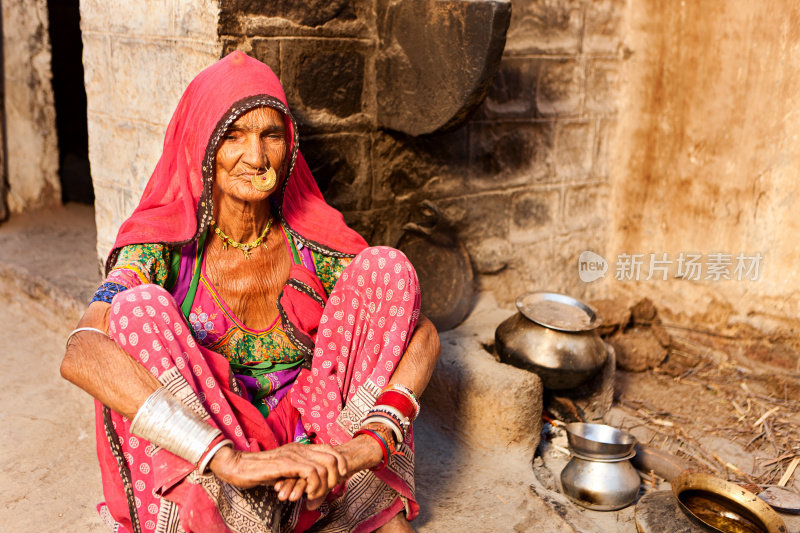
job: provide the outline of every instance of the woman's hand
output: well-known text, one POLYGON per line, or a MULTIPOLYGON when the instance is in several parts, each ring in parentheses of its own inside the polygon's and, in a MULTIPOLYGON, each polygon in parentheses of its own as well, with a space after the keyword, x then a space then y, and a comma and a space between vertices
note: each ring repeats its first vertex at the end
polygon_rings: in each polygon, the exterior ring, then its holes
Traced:
POLYGON ((344 455, 329 445, 306 445, 290 443, 272 450, 250 453, 237 451, 230 447, 224 447, 215 454, 209 465, 214 474, 222 481, 241 488, 248 488, 260 485, 274 485, 280 500, 298 501, 305 492, 311 510, 319 507, 330 490, 346 479, 348 472, 348 462, 344 455))

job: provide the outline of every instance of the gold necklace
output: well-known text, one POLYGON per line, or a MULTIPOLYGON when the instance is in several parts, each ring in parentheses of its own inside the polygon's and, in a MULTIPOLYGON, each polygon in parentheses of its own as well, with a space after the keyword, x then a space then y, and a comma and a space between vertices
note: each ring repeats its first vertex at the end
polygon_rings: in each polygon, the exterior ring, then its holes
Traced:
POLYGON ((251 251, 263 243, 264 248, 268 248, 267 242, 264 241, 271 227, 272 219, 271 217, 266 226, 259 237, 254 241, 247 243, 242 243, 234 240, 227 236, 217 225, 213 218, 210 223, 216 234, 223 242, 223 250, 227 249, 228 245, 241 250, 245 254, 245 259, 249 259, 251 251))

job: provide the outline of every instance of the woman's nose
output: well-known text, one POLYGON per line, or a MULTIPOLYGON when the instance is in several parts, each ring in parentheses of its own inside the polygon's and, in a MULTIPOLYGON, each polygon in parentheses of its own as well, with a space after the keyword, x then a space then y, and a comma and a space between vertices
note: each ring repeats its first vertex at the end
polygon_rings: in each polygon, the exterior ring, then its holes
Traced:
POLYGON ((265 149, 259 135, 252 134, 248 135, 244 154, 243 155, 243 162, 256 169, 264 168, 269 166, 265 149))

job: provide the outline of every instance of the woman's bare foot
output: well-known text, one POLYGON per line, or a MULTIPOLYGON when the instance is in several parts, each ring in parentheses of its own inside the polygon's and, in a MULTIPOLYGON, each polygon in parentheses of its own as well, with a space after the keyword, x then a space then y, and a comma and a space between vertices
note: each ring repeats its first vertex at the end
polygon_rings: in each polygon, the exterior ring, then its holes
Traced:
POLYGON ((407 533, 409 532, 414 533, 414 529, 409 524, 405 517, 405 513, 401 511, 396 515, 386 524, 376 530, 376 533, 407 533))

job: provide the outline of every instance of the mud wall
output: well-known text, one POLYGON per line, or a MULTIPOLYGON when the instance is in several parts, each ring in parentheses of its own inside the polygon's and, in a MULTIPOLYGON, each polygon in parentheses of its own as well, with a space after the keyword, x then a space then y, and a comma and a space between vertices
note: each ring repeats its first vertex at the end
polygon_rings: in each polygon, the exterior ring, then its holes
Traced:
POLYGON ((800 5, 790 0, 770 2, 660 2, 649 0, 630 3, 625 41, 628 57, 622 71, 621 106, 612 162, 612 224, 606 257, 611 265, 605 282, 609 292, 636 296, 647 295, 685 319, 721 331, 742 323, 779 335, 796 336, 800 291, 795 277, 800 260, 797 175, 800 170, 800 5), (631 258, 622 258, 623 279, 618 279, 622 254, 643 254, 640 279, 629 278, 631 258), (699 256, 700 272, 687 277, 687 264, 679 272, 681 254, 699 256), (646 282, 652 252, 657 261, 656 275, 646 282), (750 268, 760 254, 757 274, 750 268))
POLYGON ((48 29, 47 0, 2 0, 4 83, 5 92, 4 101, 5 109, 8 191, 8 208, 11 213, 16 213, 58 203, 61 199, 58 169, 58 153, 53 93, 51 83, 51 57, 48 29))
POLYGON ((95 195, 96 218, 98 233, 98 256, 104 259, 113 244, 119 225, 134 209, 159 157, 167 124, 183 90, 198 72, 218 59, 221 48, 217 36, 218 3, 214 0, 151 0, 143 3, 124 0, 80 0, 85 88, 87 93, 89 156, 95 195))

